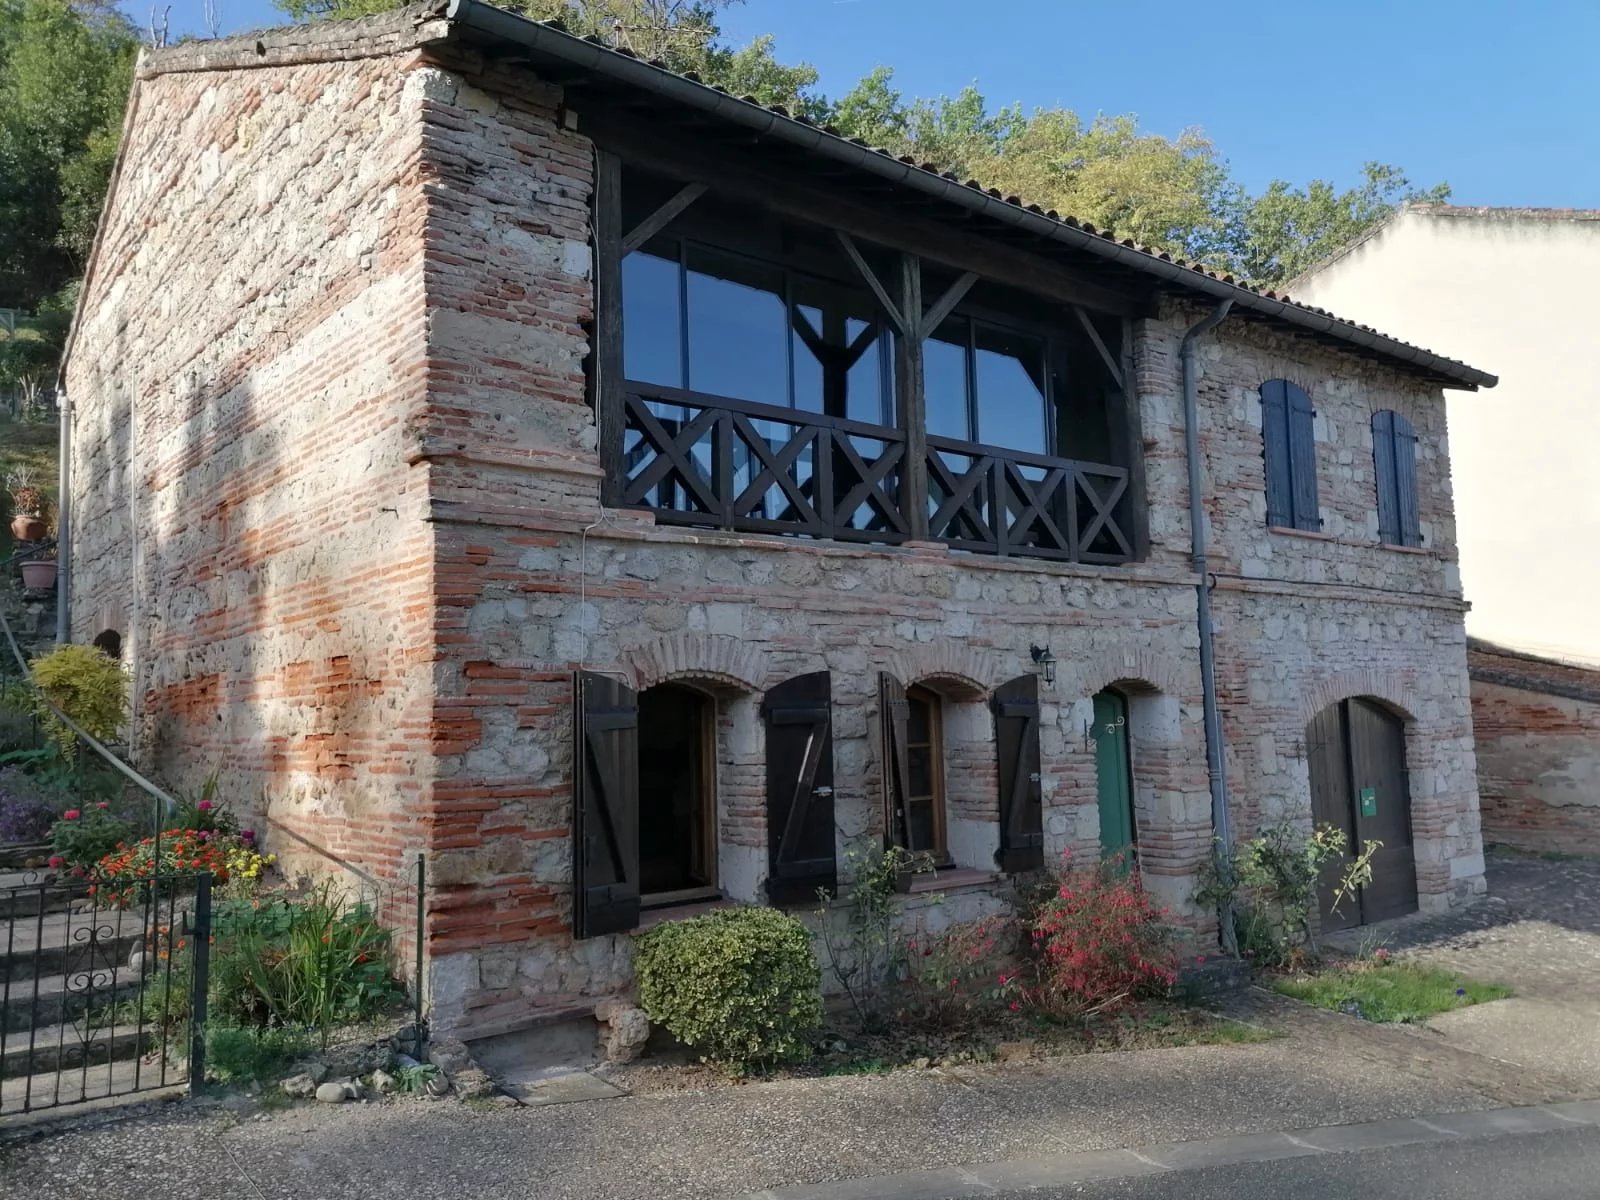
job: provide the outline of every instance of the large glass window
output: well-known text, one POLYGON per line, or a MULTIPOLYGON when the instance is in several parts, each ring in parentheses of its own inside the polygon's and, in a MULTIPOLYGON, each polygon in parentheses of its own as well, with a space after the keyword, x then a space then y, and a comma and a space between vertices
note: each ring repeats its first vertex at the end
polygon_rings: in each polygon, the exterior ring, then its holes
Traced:
POLYGON ((820 280, 748 257, 688 242, 661 240, 623 260, 624 362, 627 379, 775 406, 796 408, 878 424, 893 424, 892 343, 872 297, 864 291, 820 280))
POLYGON ((929 434, 1035 453, 1050 452, 1048 357, 1044 339, 959 315, 946 320, 924 346, 924 365, 927 424, 929 434))

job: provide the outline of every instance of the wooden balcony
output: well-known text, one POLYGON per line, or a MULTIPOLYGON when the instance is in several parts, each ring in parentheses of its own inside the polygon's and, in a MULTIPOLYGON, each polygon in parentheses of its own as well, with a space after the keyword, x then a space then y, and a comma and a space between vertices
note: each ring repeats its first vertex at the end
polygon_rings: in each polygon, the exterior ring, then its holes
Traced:
POLYGON ((906 463, 908 440, 903 430, 786 408, 629 383, 625 400, 622 503, 651 510, 662 523, 890 545, 912 539, 916 506, 925 507, 927 537, 973 553, 1109 564, 1132 559, 1132 543, 1117 515, 1128 489, 1128 470, 929 436, 926 440, 926 487, 924 495, 908 495, 906 463))

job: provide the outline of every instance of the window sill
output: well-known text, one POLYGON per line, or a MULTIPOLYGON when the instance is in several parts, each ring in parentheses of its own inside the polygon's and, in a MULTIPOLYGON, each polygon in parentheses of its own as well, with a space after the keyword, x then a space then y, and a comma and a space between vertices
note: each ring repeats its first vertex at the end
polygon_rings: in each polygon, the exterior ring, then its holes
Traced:
POLYGON ((999 872, 991 870, 953 868, 915 875, 906 890, 906 894, 914 895, 954 891, 985 886, 998 881, 1001 877, 999 872))
POLYGON ((1427 556, 1433 556, 1433 551, 1426 547, 1420 546, 1408 546, 1386 543, 1379 543, 1379 548, 1386 551, 1403 554, 1427 556))
POLYGON ((1276 525, 1269 525, 1267 528, 1270 533, 1306 539, 1331 542, 1338 540, 1333 535, 1320 531, 1314 531, 1276 525))
POLYGON ((669 905, 657 908, 647 909, 642 912, 639 924, 630 931, 634 935, 640 935, 665 923, 697 916, 716 909, 739 906, 739 902, 725 897, 669 905))

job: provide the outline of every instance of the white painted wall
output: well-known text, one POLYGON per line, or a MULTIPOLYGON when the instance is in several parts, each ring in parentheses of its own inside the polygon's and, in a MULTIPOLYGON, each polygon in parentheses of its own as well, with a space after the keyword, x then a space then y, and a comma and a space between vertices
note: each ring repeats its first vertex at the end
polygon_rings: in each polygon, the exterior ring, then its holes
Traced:
POLYGON ((1446 391, 1461 565, 1471 634, 1523 650, 1600 663, 1600 621, 1595 614, 1600 578, 1600 300, 1594 281, 1600 270, 1600 212, 1419 206, 1408 209, 1346 252, 1289 286, 1292 296, 1500 375, 1499 387, 1479 392, 1446 391))

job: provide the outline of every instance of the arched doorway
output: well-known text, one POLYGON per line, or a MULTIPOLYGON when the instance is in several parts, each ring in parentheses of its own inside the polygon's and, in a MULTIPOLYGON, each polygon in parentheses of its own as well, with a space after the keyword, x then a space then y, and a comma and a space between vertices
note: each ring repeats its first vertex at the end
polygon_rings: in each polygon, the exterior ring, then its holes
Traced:
POLYGON ((1120 690, 1105 689, 1093 697, 1093 738, 1096 756, 1096 777, 1102 859, 1117 860, 1122 870, 1132 868, 1137 848, 1137 828, 1133 802, 1131 745, 1129 735, 1128 700, 1120 690))
POLYGON ((1354 896, 1345 898, 1336 914, 1332 909, 1336 881, 1351 859, 1349 855, 1325 868, 1319 892, 1322 930, 1329 932, 1416 912, 1418 900, 1405 753, 1403 721, 1388 709, 1365 698, 1350 698, 1329 706, 1312 719, 1306 730, 1314 822, 1333 825, 1343 831, 1352 853, 1370 839, 1383 844, 1372 860, 1372 881, 1354 896))

